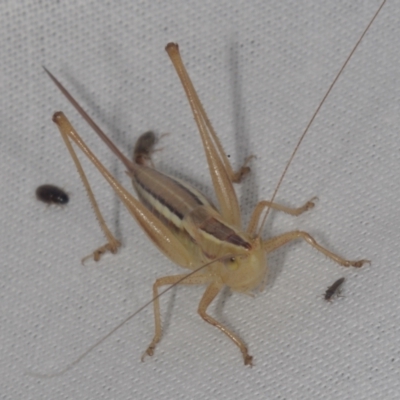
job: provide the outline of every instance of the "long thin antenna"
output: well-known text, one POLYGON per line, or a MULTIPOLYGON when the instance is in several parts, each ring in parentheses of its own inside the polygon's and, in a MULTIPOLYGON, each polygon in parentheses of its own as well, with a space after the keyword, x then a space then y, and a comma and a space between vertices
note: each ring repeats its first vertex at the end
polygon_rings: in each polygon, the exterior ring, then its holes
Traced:
MULTIPOLYGON (((273 202, 279 189, 286 174, 304 138, 326 100, 339 78, 345 68, 355 52, 361 42, 381 10, 386 2, 386 0, 384 0, 363 32, 356 44, 351 51, 326 93, 316 109, 314 113, 302 134, 285 167, 272 196, 270 202, 273 202)), ((268 207, 258 231, 259 236, 264 226, 265 222, 270 210, 270 207, 268 207)))
POLYGON ((60 376, 68 371, 77 364, 84 358, 93 350, 97 347, 107 339, 114 333, 143 310, 157 299, 173 288, 178 285, 183 281, 205 268, 214 263, 222 261, 226 259, 230 259, 233 255, 231 254, 227 254, 203 265, 194 270, 186 275, 151 299, 138 309, 134 312, 129 315, 114 328, 108 333, 96 342, 91 346, 83 353, 59 372, 48 374, 43 374, 30 371, 25 372, 29 375, 40 378, 50 378, 60 376))

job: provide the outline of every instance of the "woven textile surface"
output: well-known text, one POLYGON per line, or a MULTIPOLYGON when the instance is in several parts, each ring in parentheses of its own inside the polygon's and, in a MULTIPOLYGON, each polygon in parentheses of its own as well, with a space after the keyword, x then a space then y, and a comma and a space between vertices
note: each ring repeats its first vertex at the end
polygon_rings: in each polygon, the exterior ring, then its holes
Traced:
POLYGON ((196 89, 233 165, 237 167, 252 153, 251 174, 237 189, 245 225, 258 201, 269 198, 302 132, 333 79, 379 5, 379 1, 195 1, 74 1, 4 1, 0 3, 1 167, 1 343, 1 399, 322 399, 399 399, 400 389, 400 276, 399 245, 400 99, 399 2, 389 1, 369 31, 317 117, 287 173, 275 200, 293 208, 318 195, 316 208, 296 218, 271 211, 262 235, 268 238, 297 228, 311 233, 322 245, 350 259, 367 258, 373 262, 359 269, 341 267, 299 240, 268 255, 269 277, 265 290, 253 297, 223 291, 208 311, 245 340, 254 359, 254 368, 245 367, 240 353, 232 342, 198 316, 197 307, 205 287, 176 287, 161 299, 164 335, 153 357, 141 362, 140 357, 153 336, 154 324, 151 306, 144 310, 63 375, 46 379, 33 374, 52 374, 62 370, 150 298, 155 278, 184 272, 156 250, 98 172, 81 156, 84 166, 109 226, 123 244, 117 255, 107 255, 98 263, 89 260, 83 267, 80 260, 104 242, 80 180, 51 116, 61 109, 114 176, 130 190, 131 185, 123 167, 56 88, 41 67, 46 66, 61 81, 125 154, 130 155, 138 134, 152 129, 163 137, 153 158, 157 168, 187 181, 216 201, 196 126, 179 80, 163 48, 170 41, 177 42, 196 89), (48 206, 35 200, 35 187, 47 183, 56 184, 69 193, 70 201, 65 207, 48 206), (341 296, 330 304, 322 299, 325 288, 342 276, 346 278, 341 296))

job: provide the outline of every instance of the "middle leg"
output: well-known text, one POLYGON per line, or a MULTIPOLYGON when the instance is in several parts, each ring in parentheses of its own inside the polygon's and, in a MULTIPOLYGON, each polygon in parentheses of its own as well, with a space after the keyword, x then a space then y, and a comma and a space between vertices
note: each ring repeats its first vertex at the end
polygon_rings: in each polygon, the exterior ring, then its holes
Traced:
POLYGON ((206 313, 207 308, 217 295, 223 287, 222 283, 218 281, 213 281, 207 288, 199 304, 198 311, 199 315, 207 322, 212 325, 216 327, 220 330, 232 340, 239 348, 242 353, 245 365, 249 365, 252 366, 252 356, 248 352, 247 347, 241 339, 227 328, 215 319, 206 313))
POLYGON ((292 208, 268 201, 262 201, 257 204, 255 208, 251 217, 249 225, 246 231, 250 234, 254 234, 258 226, 260 216, 264 209, 268 207, 294 216, 298 216, 307 211, 313 208, 315 205, 314 201, 318 197, 314 197, 306 202, 303 206, 296 208, 292 208))
POLYGON ((323 247, 317 243, 313 237, 306 232, 302 231, 292 231, 278 236, 269 240, 265 241, 263 246, 266 252, 268 253, 286 244, 291 241, 298 239, 303 239, 310 245, 337 263, 343 266, 347 267, 351 266, 359 268, 366 263, 370 263, 370 261, 365 259, 352 261, 351 260, 347 260, 332 252, 323 247))
POLYGON ((145 352, 144 352, 141 358, 142 362, 147 355, 152 356, 154 352, 156 346, 161 339, 162 335, 162 330, 160 312, 159 297, 158 288, 165 285, 171 285, 184 284, 188 285, 197 284, 205 284, 209 282, 211 278, 208 274, 200 275, 193 275, 189 277, 185 278, 188 274, 179 274, 181 275, 167 276, 157 279, 153 286, 153 290, 155 329, 155 333, 152 341, 145 352))

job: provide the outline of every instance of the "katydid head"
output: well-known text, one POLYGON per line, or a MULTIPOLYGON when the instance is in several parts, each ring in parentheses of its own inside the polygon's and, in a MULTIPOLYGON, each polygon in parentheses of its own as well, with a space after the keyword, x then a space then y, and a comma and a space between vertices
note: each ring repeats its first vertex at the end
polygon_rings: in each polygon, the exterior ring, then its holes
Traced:
POLYGON ((250 292, 264 282, 267 272, 267 266, 266 253, 262 246, 261 238, 257 237, 251 241, 251 248, 244 253, 230 256, 230 257, 223 261, 224 267, 224 271, 221 275, 223 282, 234 291, 245 293, 250 292))

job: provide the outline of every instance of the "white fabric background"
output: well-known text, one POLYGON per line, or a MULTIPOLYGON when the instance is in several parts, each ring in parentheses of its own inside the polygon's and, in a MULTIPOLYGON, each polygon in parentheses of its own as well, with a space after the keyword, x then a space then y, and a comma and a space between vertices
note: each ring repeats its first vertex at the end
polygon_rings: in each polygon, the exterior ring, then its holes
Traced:
POLYGON ((256 154, 250 178, 237 188, 246 222, 257 200, 269 198, 296 141, 353 45, 379 5, 379 1, 180 1, 75 1, 63 2, 2 1, 0 8, 1 118, 1 290, 1 397, 5 399, 195 398, 202 399, 398 399, 400 392, 399 189, 400 155, 399 2, 389 0, 326 103, 296 157, 277 197, 284 204, 296 206, 315 195, 320 198, 315 210, 296 219, 273 212, 264 235, 270 236, 299 227, 310 232, 323 244, 349 258, 370 258, 373 264, 358 270, 341 268, 300 241, 273 253, 269 259, 271 273, 266 290, 255 298, 225 292, 210 311, 246 340, 256 365, 252 368, 244 367, 239 350, 222 334, 201 320, 195 311, 204 287, 177 288, 162 299, 165 334, 153 358, 141 364, 140 357, 153 335, 152 308, 145 310, 63 376, 45 379, 30 376, 27 372, 49 373, 61 370, 132 311, 151 298, 151 287, 156 277, 182 272, 152 246, 97 172, 90 166, 89 175, 106 217, 125 245, 117 256, 107 256, 98 264, 81 265, 80 259, 104 242, 74 167, 51 118, 53 112, 62 109, 112 172, 130 188, 124 169, 104 147, 42 71, 42 64, 52 71, 121 148, 130 153, 136 137, 148 129, 172 133, 162 140, 163 151, 154 156, 159 168, 187 179, 212 197, 212 189, 196 128, 182 89, 163 47, 170 41, 178 41, 185 62, 204 105, 228 153, 236 167, 248 154, 256 154), (35 200, 34 189, 42 183, 56 183, 70 193, 71 201, 65 208, 49 207, 35 200), (344 297, 329 305, 320 298, 328 285, 345 275, 344 297))

